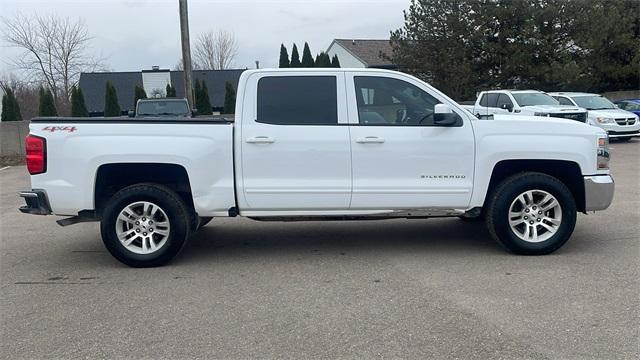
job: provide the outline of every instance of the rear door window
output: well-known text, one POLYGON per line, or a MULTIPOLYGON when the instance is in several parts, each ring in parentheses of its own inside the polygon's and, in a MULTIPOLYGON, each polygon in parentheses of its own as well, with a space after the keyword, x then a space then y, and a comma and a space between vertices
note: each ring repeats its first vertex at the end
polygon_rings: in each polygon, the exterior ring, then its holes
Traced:
POLYGON ((338 121, 337 102, 337 82, 335 76, 269 76, 261 78, 258 82, 257 105, 257 122, 278 125, 337 125, 338 121))
POLYGON ((490 93, 488 94, 487 95, 487 107, 497 107, 497 103, 499 95, 498 93, 490 93))

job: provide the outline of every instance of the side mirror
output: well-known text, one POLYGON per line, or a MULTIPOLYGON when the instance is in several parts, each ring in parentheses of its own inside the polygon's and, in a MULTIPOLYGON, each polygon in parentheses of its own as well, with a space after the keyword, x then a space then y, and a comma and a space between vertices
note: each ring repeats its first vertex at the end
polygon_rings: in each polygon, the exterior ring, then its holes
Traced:
POLYGON ((133 118, 135 117, 135 111, 133 110, 129 110, 128 113, 128 117, 133 118))
POLYGON ((435 126, 452 127, 457 127, 462 126, 463 122, 461 117, 451 109, 448 105, 444 104, 436 104, 434 108, 434 114, 433 118, 435 126))
POLYGON ((504 109, 509 111, 510 112, 514 111, 513 110, 513 105, 511 104, 502 104, 501 107, 501 109, 504 109))
POLYGON ((191 116, 193 117, 195 117, 199 114, 198 113, 197 109, 192 109, 191 112, 191 116))

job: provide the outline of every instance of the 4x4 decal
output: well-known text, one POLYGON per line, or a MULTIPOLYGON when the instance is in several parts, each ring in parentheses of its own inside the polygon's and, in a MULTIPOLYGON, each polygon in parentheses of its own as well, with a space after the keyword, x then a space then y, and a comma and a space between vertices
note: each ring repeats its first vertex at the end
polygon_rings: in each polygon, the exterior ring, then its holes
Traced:
POLYGON ((59 131, 75 132, 78 129, 74 126, 47 126, 42 129, 44 131, 54 132, 59 131))

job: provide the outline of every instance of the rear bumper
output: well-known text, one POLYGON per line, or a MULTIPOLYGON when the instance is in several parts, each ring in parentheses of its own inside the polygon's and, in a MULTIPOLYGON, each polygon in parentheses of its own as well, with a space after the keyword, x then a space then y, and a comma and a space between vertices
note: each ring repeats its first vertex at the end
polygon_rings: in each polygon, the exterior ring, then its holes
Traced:
POLYGON ((615 186, 613 178, 609 175, 603 175, 599 176, 584 176, 585 196, 585 211, 592 211, 603 210, 609 207, 613 199, 615 186))
POLYGON ((19 196, 25 199, 26 205, 19 208, 19 211, 30 214, 39 215, 48 215, 52 213, 47 196, 44 190, 33 189, 29 191, 23 191, 19 192, 19 196))

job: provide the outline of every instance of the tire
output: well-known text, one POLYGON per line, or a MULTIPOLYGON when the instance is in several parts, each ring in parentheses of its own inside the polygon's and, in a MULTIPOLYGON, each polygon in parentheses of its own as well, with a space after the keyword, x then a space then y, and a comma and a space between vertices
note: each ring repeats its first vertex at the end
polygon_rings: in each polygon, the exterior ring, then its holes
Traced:
POLYGON ((210 222, 213 218, 214 217, 198 217, 197 220, 197 224, 192 228, 195 228, 195 231, 199 231, 200 230, 210 222))
POLYGON ((500 183, 490 197, 486 214, 486 222, 490 233, 504 248, 513 253, 523 255, 543 255, 551 253, 563 246, 569 239, 575 227, 576 219, 576 203, 570 190, 559 180, 546 174, 534 172, 525 172, 511 176, 500 183))
POLYGON ((184 202, 174 191, 161 185, 145 183, 129 186, 119 191, 109 199, 104 209, 101 224, 101 233, 103 241, 108 251, 117 259, 127 265, 134 267, 154 267, 164 265, 176 256, 183 247, 190 233, 190 212, 184 202))

